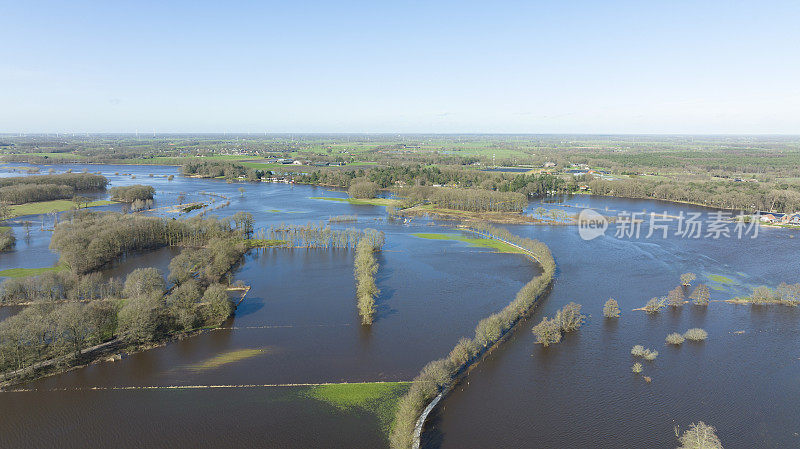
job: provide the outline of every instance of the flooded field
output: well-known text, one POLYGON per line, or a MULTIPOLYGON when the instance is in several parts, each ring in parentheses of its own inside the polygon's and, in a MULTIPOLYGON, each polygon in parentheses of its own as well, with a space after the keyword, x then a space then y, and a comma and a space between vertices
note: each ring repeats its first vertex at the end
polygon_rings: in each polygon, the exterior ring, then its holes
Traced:
MULTIPOLYGON (((87 169, 108 176, 112 186, 142 183, 156 187, 155 215, 179 203, 230 204, 212 212, 223 218, 240 211, 252 212, 258 227, 325 221, 336 215, 358 215, 358 221, 334 226, 378 229, 386 233, 386 243, 379 255, 377 315, 371 328, 361 327, 355 306, 352 251, 271 249, 251 251, 233 275, 253 288, 225 327, 111 362, 104 362, 22 385, 20 392, 0 392, 2 447, 40 446, 81 447, 136 442, 136 446, 386 447, 386 411, 400 390, 372 390, 358 406, 325 399, 310 383, 410 381, 427 362, 446 355, 460 337, 471 334, 477 321, 505 306, 525 283, 537 274, 537 268, 520 254, 505 254, 453 239, 423 238, 427 234, 455 232, 424 219, 387 222, 384 208, 313 199, 317 197, 346 197, 345 193, 318 187, 262 183, 237 183, 180 177, 177 167, 91 165, 87 169)), ((515 234, 541 240, 550 247, 559 267, 555 284, 534 315, 439 405, 423 437, 425 447, 674 447, 674 427, 701 420, 715 426, 726 448, 798 447, 800 422, 796 404, 800 394, 800 311, 783 306, 757 307, 714 302, 706 309, 688 305, 651 316, 633 309, 677 286, 680 273, 693 272, 711 288, 711 300, 728 299, 748 292, 752 286, 800 282, 795 253, 800 249, 800 232, 782 229, 762 229, 757 239, 695 239, 675 237, 673 223, 667 238, 616 238, 613 223, 604 236, 586 242, 574 226, 507 226, 515 234), (548 349, 535 345, 529 327, 572 300, 581 304, 590 317, 584 327, 548 349), (657 360, 643 363, 651 384, 632 374, 630 348, 637 343, 660 351, 657 360), (665 335, 700 326, 710 333, 706 342, 665 347, 665 335), (618 300, 623 314, 616 322, 602 319, 602 305, 610 296, 618 300)), ((51 218, 34 216, 11 220, 18 242, 14 251, 0 255, 0 270, 55 266, 59 256, 48 249, 51 232, 23 222, 51 218)), ((627 212, 708 213, 709 209, 642 200, 578 196, 531 203, 529 209, 557 207, 575 215, 587 206, 609 216, 627 212)), ((164 271, 178 249, 165 249, 129 257, 105 269, 106 276, 122 277, 139 266, 154 266, 164 271)), ((84 166, 51 166, 58 172, 84 166)), ((0 318, 15 312, 12 308, 0 308, 0 318)), ((121 211, 121 204, 102 207, 121 211)))

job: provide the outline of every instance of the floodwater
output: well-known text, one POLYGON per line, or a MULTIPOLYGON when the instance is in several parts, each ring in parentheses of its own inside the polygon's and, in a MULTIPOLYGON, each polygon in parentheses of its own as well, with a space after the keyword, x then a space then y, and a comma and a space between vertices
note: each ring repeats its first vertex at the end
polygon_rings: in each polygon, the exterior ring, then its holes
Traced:
MULTIPOLYGON (((383 207, 357 206, 311 197, 346 197, 343 192, 317 187, 261 183, 236 183, 179 177, 177 167, 91 165, 87 170, 106 174, 113 186, 141 183, 156 186, 156 207, 198 201, 232 204, 213 212, 223 218, 242 210, 253 213, 257 227, 325 221, 331 216, 358 214, 358 223, 336 225, 376 228, 385 232, 388 240, 379 256, 377 316, 371 328, 361 327, 355 308, 352 251, 266 249, 249 253, 234 275, 253 287, 226 327, 111 362, 103 362, 20 386, 31 391, 0 393, 0 447, 138 446, 382 447, 388 444, 373 415, 360 411, 343 412, 321 402, 299 401, 276 384, 411 380, 428 361, 445 356, 461 336, 470 336, 478 320, 502 308, 538 270, 522 256, 496 253, 452 241, 420 239, 411 233, 447 231, 422 218, 408 224, 386 221, 383 207), (254 356, 212 367, 206 362, 233 351, 259 349, 254 356), (143 389, 138 387, 246 385, 251 387, 204 389, 143 389)), ((424 436, 425 447, 675 447, 674 427, 701 420, 716 427, 725 447, 798 447, 800 419, 796 406, 800 391, 799 310, 780 307, 755 308, 713 302, 706 311, 689 305, 651 317, 631 310, 675 287, 682 272, 691 271, 712 287, 712 301, 746 293, 753 285, 800 282, 796 261, 800 232, 765 228, 756 239, 616 238, 613 223, 603 237, 584 242, 573 226, 508 226, 512 232, 546 242, 559 263, 556 283, 531 320, 476 369, 436 410, 424 436), (579 331, 547 349, 534 345, 530 327, 571 300, 582 304, 590 318, 579 331), (631 373, 630 346, 641 344, 661 352, 655 362, 643 362, 650 385, 631 373), (663 346, 666 334, 701 326, 710 333, 706 343, 685 343, 679 348, 663 346), (602 319, 602 304, 611 296, 619 301, 623 317, 611 323, 602 319)), ((588 206, 607 216, 623 211, 710 212, 703 208, 650 201, 578 196, 529 206, 559 207, 573 215, 588 206)), ((17 250, 0 255, 0 268, 52 266, 58 257, 48 249, 50 232, 33 229, 28 243, 22 241, 24 229, 16 223, 17 250)), ((156 266, 165 271, 176 250, 168 249, 130 256, 106 270, 107 276, 123 276, 139 266, 156 266)), ((52 166, 59 173, 70 166, 52 166)))
MULTIPOLYGON (((688 239, 674 236, 678 221, 670 224, 668 239, 663 239, 660 228, 647 240, 649 223, 643 224, 640 240, 616 236, 613 224, 604 236, 588 242, 581 239, 575 227, 509 227, 513 232, 542 240, 549 245, 559 266, 554 287, 533 318, 520 328, 507 343, 485 361, 441 403, 426 429, 424 447, 460 448, 475 447, 529 447, 552 448, 575 447, 611 448, 630 447, 676 448, 675 425, 684 430, 693 422, 702 421, 715 426, 725 448, 791 448, 800 446, 800 350, 800 309, 781 306, 754 307, 713 301, 707 309, 688 305, 676 310, 668 309, 654 316, 634 310, 653 296, 663 296, 678 284, 680 273, 697 272, 698 280, 712 286, 711 299, 728 299, 746 293, 752 286, 800 282, 796 255, 800 245, 800 232, 782 229, 761 229, 757 238, 688 239), (567 335, 560 344, 545 348, 534 344, 531 326, 572 300, 581 304, 589 319, 579 331, 567 335), (631 372, 630 348, 637 343, 660 352, 655 362, 644 362, 644 375, 652 378, 651 384, 631 372), (665 335, 695 327, 706 329, 710 336, 703 344, 686 342, 679 347, 664 345, 665 335), (612 297, 618 301, 623 314, 617 321, 602 318, 603 302, 612 297)), ((647 210, 676 216, 680 211, 709 213, 713 210, 649 201, 576 196, 562 201, 564 206, 590 206, 607 215, 647 210)), ((576 214, 581 207, 564 207, 576 214)))
MULTIPOLYGON (((83 446, 82 441, 104 442, 113 416, 139 416, 136 426, 114 428, 114 438, 133 442, 144 431, 161 437, 162 444, 196 446, 235 432, 208 425, 209 405, 198 406, 199 402, 226 397, 220 409, 233 415, 220 418, 220 425, 237 429, 232 440, 248 446, 288 447, 309 446, 379 447, 388 444, 373 415, 357 412, 344 413, 313 402, 286 399, 285 387, 257 387, 278 384, 411 380, 425 364, 447 352, 459 337, 470 333, 479 319, 503 307, 526 282, 538 274, 538 268, 521 255, 500 254, 454 241, 433 241, 411 236, 415 232, 444 231, 423 219, 409 225, 385 220, 383 208, 314 199, 310 197, 345 197, 343 193, 314 187, 256 183, 228 184, 223 181, 179 178, 168 181, 162 176, 115 177, 114 172, 159 170, 151 167, 91 167, 91 171, 102 170, 117 185, 140 182, 156 184, 158 207, 185 191, 187 198, 204 190, 229 197, 232 205, 216 211, 222 217, 241 211, 253 212, 257 228, 282 223, 301 224, 326 220, 331 216, 357 214, 359 222, 340 225, 378 228, 386 233, 387 243, 378 255, 380 269, 375 278, 380 291, 374 325, 364 329, 356 312, 352 250, 269 249, 250 252, 233 275, 253 287, 226 327, 133 355, 116 362, 103 362, 21 386, 33 391, 0 393, 0 409, 13 410, 14 418, 0 423, 0 432, 10 445, 40 445, 83 446), (253 357, 209 367, 207 361, 238 350, 261 350, 253 357), (132 387, 231 386, 253 385, 253 387, 217 389, 127 389, 132 387), (166 401, 170 406, 152 415, 146 411, 166 401), (241 409, 236 409, 236 400, 244 400, 241 409), (182 416, 170 417, 177 407, 182 416)), ((154 266, 167 272, 169 260, 178 251, 168 248, 130 256, 104 271, 107 276, 122 277, 139 266, 154 266)), ((49 258, 42 266, 52 265, 58 257, 47 249, 49 232, 40 231, 37 249, 49 258)))

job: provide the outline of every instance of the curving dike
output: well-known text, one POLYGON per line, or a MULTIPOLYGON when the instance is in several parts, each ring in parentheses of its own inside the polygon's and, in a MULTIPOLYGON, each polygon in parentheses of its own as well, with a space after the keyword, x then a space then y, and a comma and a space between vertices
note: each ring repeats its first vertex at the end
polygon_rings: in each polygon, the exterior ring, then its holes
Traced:
POLYGON ((507 335, 511 333, 517 324, 533 310, 542 296, 546 293, 554 278, 556 265, 548 247, 542 242, 517 236, 504 229, 491 226, 487 224, 482 224, 463 229, 488 238, 495 239, 521 250, 523 254, 535 261, 542 267, 542 274, 529 281, 517 294, 515 298, 502 310, 480 321, 475 330, 475 336, 471 339, 462 339, 447 357, 429 363, 414 380, 409 391, 400 402, 391 439, 392 447, 398 449, 411 447, 415 449, 420 448, 422 431, 428 416, 446 394, 473 368, 479 364, 483 357, 497 347, 507 335))

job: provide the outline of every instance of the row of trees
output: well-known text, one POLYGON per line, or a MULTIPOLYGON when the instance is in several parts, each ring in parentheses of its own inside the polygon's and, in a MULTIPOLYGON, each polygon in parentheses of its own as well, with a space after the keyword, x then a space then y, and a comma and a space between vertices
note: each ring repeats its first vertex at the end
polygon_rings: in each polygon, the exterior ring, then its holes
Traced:
POLYGON ((482 224, 474 228, 475 231, 492 238, 496 238, 521 247, 542 266, 543 272, 524 286, 517 294, 514 300, 502 310, 480 321, 472 338, 462 338, 447 357, 428 363, 413 381, 407 394, 401 398, 396 414, 394 427, 391 436, 391 446, 396 449, 411 447, 415 424, 426 404, 444 388, 469 364, 495 343, 522 317, 527 315, 552 282, 555 272, 556 265, 548 247, 542 242, 517 236, 504 229, 482 224))
POLYGON ((0 187, 0 202, 8 204, 22 204, 32 202, 46 201, 72 198, 76 192, 71 186, 52 184, 17 184, 3 187, 0 187))
POLYGON ((755 212, 756 211, 768 211, 791 212, 800 210, 800 188, 787 185, 782 188, 765 183, 738 182, 720 181, 698 182, 654 181, 639 179, 622 179, 611 181, 595 179, 587 183, 594 194, 634 198, 643 198, 694 203, 721 208, 755 212))
POLYGON ((111 339, 116 325, 116 304, 96 301, 87 304, 77 303, 58 304, 42 303, 27 307, 19 313, 0 322, 0 371, 4 372, 18 370, 51 358, 68 355, 78 355, 83 348, 111 339))
POLYGON ((487 190, 467 189, 437 188, 428 200, 437 207, 475 212, 493 211, 494 212, 520 212, 527 206, 528 202, 526 196, 520 193, 508 192, 500 192, 487 190))
POLYGON ((417 204, 429 203, 441 208, 461 210, 475 212, 495 211, 508 212, 521 212, 528 204, 526 196, 520 193, 473 189, 461 189, 424 186, 409 186, 397 189, 397 196, 401 198, 403 207, 410 207, 417 204))
POLYGON ((69 356, 69 360, 79 360, 82 350, 90 346, 117 338, 125 344, 137 344, 160 340, 178 332, 186 332, 202 326, 218 326, 232 314, 233 307, 224 285, 216 282, 205 284, 200 280, 190 278, 167 290, 163 274, 155 268, 141 268, 130 273, 123 284, 115 280, 100 282, 98 273, 82 276, 67 274, 40 276, 13 285, 7 280, 2 286, 4 298, 33 298, 32 304, 17 314, 0 322, 0 372, 16 371, 56 357, 69 356), (81 286, 90 286, 91 292, 81 292, 81 286), (56 300, 71 301, 57 304, 56 300))
POLYGON ((370 241, 366 239, 361 239, 357 245, 354 266, 354 274, 356 285, 357 308, 363 324, 366 325, 372 324, 375 311, 375 298, 380 292, 376 285, 374 277, 378 270, 378 264, 373 251, 379 248, 374 247, 370 241))
POLYGON ((14 278, 9 278, 0 285, 0 304, 7 305, 30 303, 34 303, 38 301, 54 302, 63 301, 87 301, 111 297, 119 297, 122 290, 122 284, 114 279, 104 280, 102 275, 98 272, 81 275, 66 270, 57 272, 47 272, 37 276, 14 278))
POLYGON ((264 174, 264 172, 243 166, 243 165, 236 163, 220 161, 213 161, 193 160, 183 164, 181 172, 186 176, 197 176, 205 178, 215 178, 224 177, 225 179, 232 180, 242 178, 252 181, 258 181, 264 174))
POLYGON ((136 185, 112 187, 109 191, 112 200, 129 203, 132 203, 137 200, 145 201, 148 200, 152 200, 155 194, 155 188, 151 186, 147 185, 136 184, 136 185))
POLYGON ((349 188, 366 180, 374 183, 379 188, 392 188, 398 186, 454 186, 467 189, 473 188, 492 191, 509 192, 517 192, 532 196, 543 196, 549 193, 565 192, 569 190, 567 182, 558 176, 547 174, 514 174, 489 172, 458 167, 443 167, 418 164, 393 164, 375 168, 345 171, 321 170, 306 174, 297 175, 293 178, 300 183, 331 185, 349 188))
POLYGON ((0 187, 28 184, 39 184, 62 185, 70 186, 76 191, 85 191, 102 190, 106 188, 108 181, 104 176, 95 174, 85 173, 64 173, 62 174, 54 174, 30 176, 0 178, 0 187))
POLYGON ((365 240, 374 247, 381 247, 385 239, 383 232, 368 228, 362 230, 355 228, 335 229, 323 222, 318 223, 310 223, 306 225, 289 225, 283 224, 270 226, 267 230, 259 230, 258 235, 259 239, 267 239, 288 242, 288 246, 297 247, 322 248, 332 248, 355 249, 360 241, 365 240))

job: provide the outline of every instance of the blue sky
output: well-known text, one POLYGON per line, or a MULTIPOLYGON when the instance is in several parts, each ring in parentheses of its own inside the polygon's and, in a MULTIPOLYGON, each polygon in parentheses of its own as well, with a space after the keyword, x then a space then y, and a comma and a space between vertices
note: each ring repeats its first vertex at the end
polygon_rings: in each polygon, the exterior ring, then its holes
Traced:
POLYGON ((14 2, 0 1, 0 132, 219 132, 664 133, 771 133, 800 134, 800 1, 532 1, 510 2, 373 1, 227 2, 180 1, 14 2))

